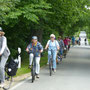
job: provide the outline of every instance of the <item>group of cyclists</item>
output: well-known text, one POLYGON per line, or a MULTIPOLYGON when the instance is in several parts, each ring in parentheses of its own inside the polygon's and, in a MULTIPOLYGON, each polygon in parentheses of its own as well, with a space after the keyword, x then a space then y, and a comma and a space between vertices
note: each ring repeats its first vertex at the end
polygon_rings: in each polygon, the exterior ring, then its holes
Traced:
MULTIPOLYGON (((52 56, 53 60, 53 68, 52 66, 54 74, 56 71, 57 63, 60 61, 62 61, 64 51, 67 50, 71 49, 70 48, 71 39, 69 37, 65 37, 64 39, 60 36, 59 35, 58 40, 56 40, 56 36, 53 34, 50 35, 50 40, 48 40, 47 45, 46 43, 45 50, 43 47, 39 41, 38 42, 38 38, 37 36, 33 36, 32 39, 31 43, 27 46, 26 51, 27 52, 29 53, 29 68, 31 68, 33 60, 33 57, 35 57, 36 65, 35 74, 36 72, 36 78, 39 78, 40 68, 40 64, 41 54, 43 51, 48 49, 48 62, 49 64, 51 54, 51 50, 52 50, 53 58, 52 56)), ((5 65, 6 63, 10 54, 10 50, 8 48, 7 44, 7 40, 5 36, 4 37, 5 33, 1 27, 0 28, 0 87, 4 87, 5 83, 4 85, 5 79, 5 69, 4 71, 5 65)), ((73 36, 72 43, 74 43, 74 38, 73 36)))
MULTIPOLYGON (((81 40, 82 42, 81 37, 79 37, 76 41, 77 46, 78 45, 81 45, 81 40)), ((87 45, 87 38, 85 36, 84 40, 84 44, 87 45)))
POLYGON ((53 58, 52 56, 53 60, 53 68, 52 66, 54 74, 56 71, 57 62, 58 64, 60 60, 61 61, 62 61, 64 50, 65 48, 65 50, 69 50, 70 49, 71 39, 69 37, 65 37, 64 41, 60 35, 58 38, 58 40, 56 40, 56 36, 53 34, 50 35, 50 40, 48 40, 46 45, 45 48, 45 49, 43 47, 39 41, 38 43, 38 37, 37 36, 33 36, 32 38, 32 42, 27 46, 26 50, 29 54, 29 68, 33 67, 32 66, 33 57, 35 56, 36 64, 36 78, 39 78, 40 68, 40 63, 41 53, 45 50, 48 50, 48 61, 47 63, 48 65, 50 60, 51 54, 53 54, 53 58), (59 55, 60 58, 56 57, 59 55), (52 53, 51 52, 52 49, 52 53))

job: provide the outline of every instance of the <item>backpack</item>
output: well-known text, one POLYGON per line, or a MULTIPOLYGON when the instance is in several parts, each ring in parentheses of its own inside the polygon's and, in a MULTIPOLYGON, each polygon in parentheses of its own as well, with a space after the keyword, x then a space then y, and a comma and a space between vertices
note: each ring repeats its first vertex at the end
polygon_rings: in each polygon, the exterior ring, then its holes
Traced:
POLYGON ((13 60, 15 59, 11 59, 8 64, 7 67, 7 71, 6 71, 9 76, 15 76, 17 72, 18 68, 18 65, 19 63, 17 59, 13 60))

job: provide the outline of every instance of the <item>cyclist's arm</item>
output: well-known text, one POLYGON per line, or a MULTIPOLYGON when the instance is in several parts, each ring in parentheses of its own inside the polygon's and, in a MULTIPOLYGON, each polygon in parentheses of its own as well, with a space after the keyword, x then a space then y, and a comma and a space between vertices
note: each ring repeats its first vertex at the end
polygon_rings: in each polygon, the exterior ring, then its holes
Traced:
POLYGON ((40 53, 44 52, 43 51, 43 46, 41 44, 39 45, 40 53))
POLYGON ((2 47, 0 51, 0 57, 2 55, 6 47, 7 41, 7 40, 4 36, 3 40, 2 47))
POLYGON ((49 46, 50 45, 46 45, 45 49, 47 49, 49 46))
POLYGON ((60 48, 58 45, 57 47, 58 51, 60 48))
POLYGON ((49 40, 46 45, 45 49, 48 49, 50 40, 49 40))
POLYGON ((58 51, 60 49, 59 44, 56 40, 57 47, 58 51))
POLYGON ((29 52, 29 50, 30 49, 26 48, 26 52, 29 52))
POLYGON ((29 44, 26 49, 26 52, 30 52, 29 51, 31 47, 30 44, 29 44))

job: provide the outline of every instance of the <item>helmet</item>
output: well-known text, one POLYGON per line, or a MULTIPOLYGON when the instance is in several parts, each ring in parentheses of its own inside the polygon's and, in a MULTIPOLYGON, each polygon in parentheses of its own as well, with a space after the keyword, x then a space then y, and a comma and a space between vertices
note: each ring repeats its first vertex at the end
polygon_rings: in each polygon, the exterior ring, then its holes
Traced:
POLYGON ((51 34, 50 37, 54 37, 55 39, 55 35, 53 34, 51 34))
POLYGON ((38 39, 37 36, 34 36, 31 38, 37 40, 38 39))

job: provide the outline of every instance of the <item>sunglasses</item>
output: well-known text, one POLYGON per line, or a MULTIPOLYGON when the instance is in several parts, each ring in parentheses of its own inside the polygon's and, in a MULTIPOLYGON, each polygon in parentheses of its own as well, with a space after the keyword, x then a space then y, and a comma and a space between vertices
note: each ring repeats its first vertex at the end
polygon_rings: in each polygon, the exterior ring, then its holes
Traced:
POLYGON ((50 37, 53 38, 55 37, 50 37))

